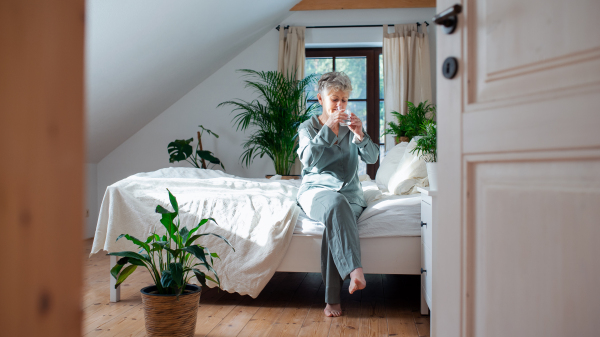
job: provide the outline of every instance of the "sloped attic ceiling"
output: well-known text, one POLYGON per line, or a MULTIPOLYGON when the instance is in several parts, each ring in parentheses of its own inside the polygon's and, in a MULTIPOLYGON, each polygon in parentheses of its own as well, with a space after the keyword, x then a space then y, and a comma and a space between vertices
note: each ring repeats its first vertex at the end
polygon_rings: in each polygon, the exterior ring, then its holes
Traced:
POLYGON ((291 14, 288 10, 300 0, 234 0, 220 1, 198 0, 87 0, 86 17, 86 73, 88 162, 97 163, 123 142, 222 66, 291 14))

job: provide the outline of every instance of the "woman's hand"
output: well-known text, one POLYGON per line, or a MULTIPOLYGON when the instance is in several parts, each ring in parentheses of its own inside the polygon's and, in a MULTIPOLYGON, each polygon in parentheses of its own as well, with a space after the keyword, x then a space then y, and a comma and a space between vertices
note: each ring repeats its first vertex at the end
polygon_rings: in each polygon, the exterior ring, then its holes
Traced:
POLYGON ((329 119, 326 121, 325 125, 327 125, 336 135, 338 134, 340 122, 342 122, 348 119, 349 118, 348 114, 345 113, 345 110, 335 110, 329 115, 329 119))
POLYGON ((362 121, 353 113, 351 113, 350 116, 351 124, 347 127, 362 141, 364 134, 362 128, 362 121))

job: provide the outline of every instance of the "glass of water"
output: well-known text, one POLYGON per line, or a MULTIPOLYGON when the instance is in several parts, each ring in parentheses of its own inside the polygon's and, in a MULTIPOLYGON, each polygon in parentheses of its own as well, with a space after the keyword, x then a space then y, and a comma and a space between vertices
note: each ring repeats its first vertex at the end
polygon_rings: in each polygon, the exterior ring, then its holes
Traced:
MULTIPOLYGON (((349 117, 345 120, 343 120, 340 122, 340 126, 347 126, 351 125, 351 121, 350 116, 351 112, 348 110, 345 111, 345 112, 348 116, 349 117)), ((337 110, 340 111, 342 110, 341 107, 338 107, 337 110)))

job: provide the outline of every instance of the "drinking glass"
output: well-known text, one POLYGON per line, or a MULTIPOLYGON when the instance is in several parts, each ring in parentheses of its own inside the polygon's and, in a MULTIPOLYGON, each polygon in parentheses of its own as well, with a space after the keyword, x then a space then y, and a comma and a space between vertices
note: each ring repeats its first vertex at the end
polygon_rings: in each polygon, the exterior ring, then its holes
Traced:
MULTIPOLYGON (((348 119, 344 120, 343 119, 340 123, 340 126, 347 126, 351 125, 351 121, 350 116, 351 112, 348 110, 347 110, 344 112, 348 115, 348 119)), ((338 107, 337 110, 340 111, 342 110, 341 107, 338 107)))

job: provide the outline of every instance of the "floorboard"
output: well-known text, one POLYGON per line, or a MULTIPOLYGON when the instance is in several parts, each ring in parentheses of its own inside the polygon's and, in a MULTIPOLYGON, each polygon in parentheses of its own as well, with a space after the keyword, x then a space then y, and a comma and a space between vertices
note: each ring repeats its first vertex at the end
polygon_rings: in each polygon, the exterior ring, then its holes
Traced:
MULTIPOLYGON (((430 336, 428 316, 420 315, 420 275, 366 275, 367 289, 348 294, 349 279, 344 282, 341 299, 343 312, 342 317, 330 318, 324 316, 324 286, 320 273, 276 273, 256 299, 226 292, 214 288, 203 290, 200 301, 195 336, 286 336, 318 337, 339 336, 396 336, 421 337, 430 336)), ((82 335, 92 337, 120 336, 145 337, 144 317, 139 289, 151 284, 152 280, 148 272, 140 268, 122 285, 121 294, 122 302, 109 303, 109 257, 101 252, 88 258, 92 244, 92 240, 86 240, 82 254, 84 261, 83 325, 82 335)))

